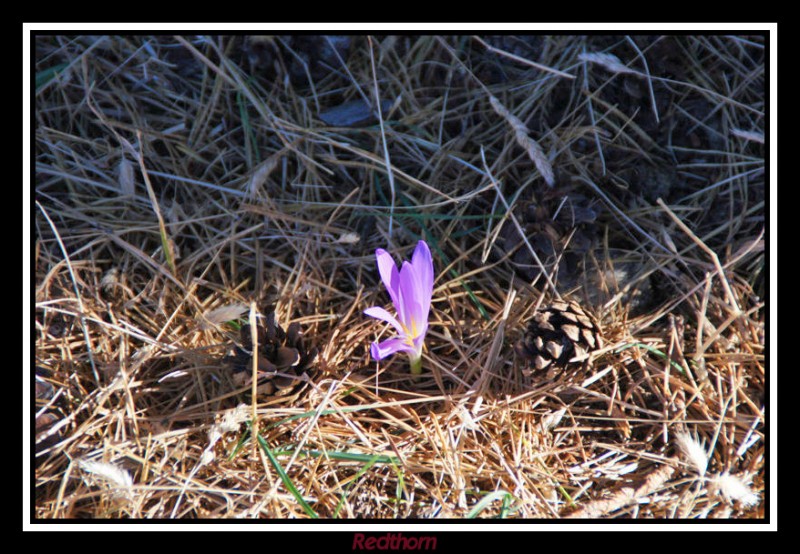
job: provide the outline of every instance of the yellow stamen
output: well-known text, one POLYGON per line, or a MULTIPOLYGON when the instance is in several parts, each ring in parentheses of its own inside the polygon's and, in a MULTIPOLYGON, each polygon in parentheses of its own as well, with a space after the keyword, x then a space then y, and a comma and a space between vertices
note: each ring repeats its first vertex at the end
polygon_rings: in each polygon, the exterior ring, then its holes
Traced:
POLYGON ((405 336, 405 343, 411 346, 415 346, 412 340, 418 336, 418 331, 415 320, 412 318, 410 323, 411 325, 411 331, 405 324, 401 323, 405 336))

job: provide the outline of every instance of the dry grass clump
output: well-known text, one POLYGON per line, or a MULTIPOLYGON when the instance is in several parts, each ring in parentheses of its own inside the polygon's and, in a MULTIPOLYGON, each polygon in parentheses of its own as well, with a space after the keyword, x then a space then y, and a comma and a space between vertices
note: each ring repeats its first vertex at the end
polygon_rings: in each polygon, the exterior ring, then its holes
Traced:
POLYGON ((765 420, 764 145, 754 138, 764 129, 764 37, 354 37, 332 41, 317 37, 38 37, 35 42, 35 215, 35 512, 36 518, 759 518, 764 517, 765 420), (414 380, 400 356, 377 365, 369 356, 369 344, 388 333, 383 324, 361 314, 368 306, 390 304, 375 267, 374 249, 382 246, 405 260, 420 237, 430 244, 437 273, 423 375, 414 380), (284 395, 251 397, 249 386, 236 385, 223 361, 251 312, 274 311, 281 326, 296 321, 320 353, 308 378, 284 395), (559 296, 579 300, 601 320, 606 347, 547 381, 523 367, 511 348, 536 310, 559 296), (367 119, 377 91, 383 101, 383 125, 328 127, 319 114, 345 103, 367 119))

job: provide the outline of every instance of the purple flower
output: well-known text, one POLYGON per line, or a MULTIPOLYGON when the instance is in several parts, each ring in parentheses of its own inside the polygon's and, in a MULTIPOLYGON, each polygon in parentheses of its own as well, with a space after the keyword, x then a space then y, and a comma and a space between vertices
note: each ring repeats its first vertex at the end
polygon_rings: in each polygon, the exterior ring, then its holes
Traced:
POLYGON ((396 318, 383 308, 375 306, 363 311, 367 315, 388 322, 397 330, 397 336, 371 345, 371 354, 375 360, 381 360, 399 351, 406 352, 411 360, 412 373, 421 373, 421 360, 424 340, 428 327, 428 321, 434 281, 433 262, 428 245, 420 239, 410 262, 404 261, 399 271, 391 255, 383 249, 376 249, 377 265, 383 282, 388 291, 397 313, 396 318))

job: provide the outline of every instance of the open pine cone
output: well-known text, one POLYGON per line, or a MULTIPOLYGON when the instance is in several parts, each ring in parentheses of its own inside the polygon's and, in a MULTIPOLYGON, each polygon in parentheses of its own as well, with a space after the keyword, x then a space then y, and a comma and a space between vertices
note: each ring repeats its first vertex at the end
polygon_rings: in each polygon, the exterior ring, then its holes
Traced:
POLYGON ((529 321, 523 337, 515 346, 516 353, 536 370, 543 370, 552 366, 566 366, 572 358, 602 348, 603 343, 601 331, 596 321, 575 302, 556 301, 539 312, 529 321))
MULTIPOLYGON (((268 395, 283 395, 288 393, 303 380, 305 373, 309 370, 316 358, 318 351, 316 347, 307 348, 301 332, 300 326, 297 322, 291 323, 285 332, 275 321, 275 315, 272 311, 266 315, 266 326, 257 326, 258 354, 258 393, 268 395)), ((253 345, 251 338, 251 329, 249 323, 241 327, 241 346, 235 345, 233 354, 226 357, 226 362, 232 367, 234 382, 239 386, 251 385, 253 345)))
MULTIPOLYGON (((585 257, 598 243, 598 227, 596 222, 600 209, 595 202, 582 195, 563 187, 544 191, 536 198, 518 203, 515 212, 527 240, 538 256, 546 271, 552 274, 557 267, 558 282, 565 288, 570 288, 582 273, 585 257)), ((505 225, 501 232, 501 239, 496 244, 502 254, 514 251, 511 261, 517 274, 527 281, 535 279, 542 271, 527 245, 521 244, 522 239, 516 225, 505 225)))

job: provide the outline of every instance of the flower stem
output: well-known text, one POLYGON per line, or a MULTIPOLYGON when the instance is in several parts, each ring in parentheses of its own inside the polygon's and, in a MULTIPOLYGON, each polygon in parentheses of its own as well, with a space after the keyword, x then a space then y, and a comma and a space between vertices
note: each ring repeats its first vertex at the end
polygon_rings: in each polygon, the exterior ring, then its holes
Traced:
POLYGON ((422 357, 420 356, 415 358, 411 358, 410 363, 411 361, 411 373, 414 375, 420 375, 422 372, 422 357))

